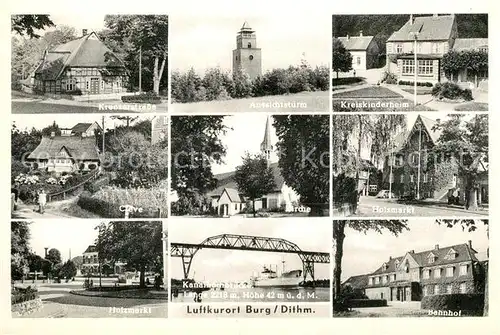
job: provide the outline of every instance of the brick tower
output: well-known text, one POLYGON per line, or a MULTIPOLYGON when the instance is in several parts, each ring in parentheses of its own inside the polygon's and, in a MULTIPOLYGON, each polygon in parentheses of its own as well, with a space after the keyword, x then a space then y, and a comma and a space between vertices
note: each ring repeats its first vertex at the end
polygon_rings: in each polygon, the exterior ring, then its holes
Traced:
POLYGON ((249 75, 252 80, 261 75, 262 74, 261 53, 261 49, 257 47, 255 31, 251 28, 247 22, 245 21, 239 32, 237 33, 236 42, 236 49, 233 50, 233 74, 240 68, 249 75))

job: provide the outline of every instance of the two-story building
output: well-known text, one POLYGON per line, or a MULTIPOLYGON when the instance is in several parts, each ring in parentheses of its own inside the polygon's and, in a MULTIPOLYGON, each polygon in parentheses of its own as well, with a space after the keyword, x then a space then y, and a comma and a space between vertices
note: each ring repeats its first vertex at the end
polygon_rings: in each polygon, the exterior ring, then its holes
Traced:
MULTIPOLYGON (((386 43, 387 69, 391 72, 396 74, 399 81, 415 82, 415 52, 417 57, 417 82, 429 83, 433 84, 450 79, 457 81, 470 81, 471 79, 464 70, 458 78, 446 78, 441 64, 443 56, 451 50, 461 51, 466 50, 478 50, 487 52, 488 48, 487 38, 459 38, 459 33, 455 15, 439 15, 435 14, 431 16, 410 16, 409 20, 389 37, 386 43)), ((487 79, 488 73, 479 73, 480 79, 487 79)))
POLYGON ((23 89, 29 92, 42 93, 84 95, 106 94, 127 92, 128 74, 124 63, 118 56, 101 41, 95 32, 88 33, 85 28, 81 37, 44 52, 43 56, 35 70, 28 79, 23 81, 23 89))
MULTIPOLYGON (((447 158, 432 155, 432 149, 438 142, 442 132, 440 128, 435 127, 440 120, 435 120, 419 115, 409 130, 401 130, 395 137, 394 143, 395 147, 393 152, 386 157, 383 172, 383 187, 392 190, 396 197, 411 196, 420 199, 432 199, 439 201, 447 202, 451 192, 461 203, 465 203, 465 187, 466 181, 459 173, 459 163, 455 157, 447 158)), ((488 188, 487 167, 480 161, 480 174, 477 180, 477 194, 478 204, 487 203, 489 197, 488 188)))
POLYGON ((81 273, 84 275, 98 275, 100 272, 110 274, 124 274, 125 270, 126 263, 121 262, 117 262, 111 263, 108 261, 99 259, 99 253, 95 245, 89 245, 83 254, 81 269, 81 273))
POLYGON ((27 157, 25 162, 34 169, 44 169, 49 172, 57 172, 55 173, 82 171, 90 171, 98 169, 101 163, 100 153, 97 144, 96 132, 103 131, 96 121, 93 123, 79 123, 72 128, 63 128, 59 136, 53 131, 50 136, 43 136, 40 143, 27 157))
POLYGON ((404 256, 392 257, 382 263, 380 267, 368 276, 368 283, 365 289, 366 296, 370 299, 385 299, 389 301, 420 301, 423 296, 445 294, 466 293, 480 293, 484 291, 484 270, 481 263, 476 256, 477 252, 473 249, 471 240, 466 243, 441 248, 438 244, 433 249, 417 252, 410 250, 404 256))
POLYGON ((365 70, 378 67, 378 63, 380 50, 373 36, 364 36, 362 31, 360 31, 358 36, 350 36, 338 37, 338 39, 343 45, 347 51, 349 51, 352 57, 352 66, 353 70, 365 70))

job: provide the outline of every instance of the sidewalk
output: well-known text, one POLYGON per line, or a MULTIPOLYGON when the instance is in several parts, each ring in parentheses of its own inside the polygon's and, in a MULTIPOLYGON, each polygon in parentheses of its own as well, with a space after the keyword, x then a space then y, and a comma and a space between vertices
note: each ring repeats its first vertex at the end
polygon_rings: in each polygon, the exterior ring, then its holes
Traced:
MULTIPOLYGON (((438 202, 434 200, 414 200, 407 203, 401 202, 397 203, 409 205, 414 205, 418 206, 419 205, 432 208, 438 208, 436 209, 443 208, 452 209, 456 211, 460 211, 464 213, 468 213, 475 212, 477 211, 470 210, 466 210, 463 205, 450 205, 446 203, 438 202)), ((477 212, 487 212, 489 209, 489 205, 487 204, 483 204, 478 206, 478 208, 477 212)))

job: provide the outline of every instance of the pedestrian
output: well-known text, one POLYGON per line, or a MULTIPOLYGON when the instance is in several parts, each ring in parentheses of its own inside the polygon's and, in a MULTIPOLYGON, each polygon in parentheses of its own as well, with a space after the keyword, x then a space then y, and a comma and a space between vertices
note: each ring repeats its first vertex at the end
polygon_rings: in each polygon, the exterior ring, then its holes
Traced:
POLYGON ((47 200, 47 197, 45 191, 42 189, 41 189, 38 195, 39 210, 40 214, 44 214, 46 204, 47 200))

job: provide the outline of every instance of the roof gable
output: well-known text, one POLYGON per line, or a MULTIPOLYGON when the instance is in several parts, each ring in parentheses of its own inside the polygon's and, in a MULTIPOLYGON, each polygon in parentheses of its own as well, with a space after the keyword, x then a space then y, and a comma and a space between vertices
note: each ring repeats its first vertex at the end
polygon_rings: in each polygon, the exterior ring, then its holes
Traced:
POLYGON ((226 194, 229 200, 234 203, 241 203, 245 201, 240 197, 240 196, 237 190, 232 188, 225 188, 222 192, 220 198, 222 198, 224 194, 226 194))
POLYGON ((442 41, 447 40, 451 37, 453 28, 455 23, 455 15, 441 15, 439 16, 429 16, 415 17, 412 22, 408 21, 397 31, 392 34, 387 41, 389 42, 396 41, 412 41, 415 39, 411 33, 418 32, 418 41, 427 41, 438 40, 442 41))
POLYGON ((367 50, 372 42, 374 37, 372 36, 351 36, 347 37, 338 37, 338 38, 342 43, 346 49, 347 50, 367 50))
POLYGON ((456 51, 471 50, 476 50, 487 49, 488 47, 488 38, 456 38, 452 49, 456 51))

